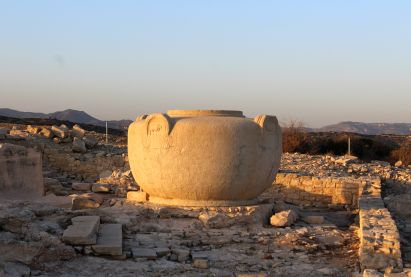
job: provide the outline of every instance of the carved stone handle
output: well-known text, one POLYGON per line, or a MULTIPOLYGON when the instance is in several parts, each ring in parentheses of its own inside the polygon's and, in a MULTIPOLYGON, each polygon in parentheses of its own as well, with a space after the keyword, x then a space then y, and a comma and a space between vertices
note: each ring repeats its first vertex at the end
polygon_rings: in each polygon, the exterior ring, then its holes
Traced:
POLYGON ((170 140, 168 136, 171 130, 172 124, 170 118, 165 114, 159 113, 158 113, 147 116, 145 119, 146 143, 145 142, 146 147, 153 148, 168 148, 170 145, 170 140))
POLYGON ((278 121, 276 117, 275 116, 263 115, 258 115, 254 118, 254 122, 256 122, 262 129, 263 130, 267 132, 274 132, 278 127, 278 121))

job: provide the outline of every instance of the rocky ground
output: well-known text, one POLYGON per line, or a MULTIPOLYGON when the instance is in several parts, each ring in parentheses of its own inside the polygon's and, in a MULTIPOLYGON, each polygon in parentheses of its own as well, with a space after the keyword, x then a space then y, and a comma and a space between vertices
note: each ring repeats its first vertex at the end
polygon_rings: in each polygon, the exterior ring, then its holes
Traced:
MULTIPOLYGON (((0 204, 0 276, 78 276, 351 276, 359 273, 358 254, 358 211, 348 207, 336 209, 326 208, 299 207, 285 203, 269 192, 265 194, 260 205, 245 207, 215 208, 174 208, 127 201, 125 197, 127 192, 140 190, 129 172, 125 137, 110 137, 109 145, 105 143, 105 135, 93 132, 85 132, 79 141, 71 129, 61 138, 58 130, 53 133, 52 128, 46 126, 52 133, 47 138, 41 128, 35 131, 25 126, 19 126, 11 133, 12 126, 0 126, 9 128, 7 134, 0 135, 0 143, 6 142, 36 147, 43 153, 45 183, 47 194, 44 199, 33 201, 4 200, 0 204), (99 216, 101 224, 121 224, 122 232, 121 255, 98 255, 91 246, 66 243, 62 240, 64 232, 71 224, 72 217, 89 216, 99 216), (280 215, 282 211, 292 211, 295 215, 286 214, 282 225, 269 220, 272 214, 280 215)), ((410 264, 411 242, 410 200, 411 171, 410 167, 394 166, 378 161, 365 163, 351 157, 313 156, 297 154, 284 154, 281 171, 316 176, 380 177, 383 181, 384 199, 386 204, 394 214, 401 233, 404 262, 410 264)))

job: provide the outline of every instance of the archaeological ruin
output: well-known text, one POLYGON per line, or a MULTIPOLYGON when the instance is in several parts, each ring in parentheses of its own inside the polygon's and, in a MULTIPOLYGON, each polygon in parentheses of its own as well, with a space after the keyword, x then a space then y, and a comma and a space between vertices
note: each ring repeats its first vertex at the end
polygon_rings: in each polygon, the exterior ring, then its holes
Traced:
POLYGON ((281 153, 281 130, 274 116, 245 117, 240 111, 202 110, 173 110, 168 112, 141 116, 128 128, 128 134, 106 134, 77 124, 35 125, 0 123, 0 276, 410 276, 411 260, 411 168, 400 164, 394 165, 380 161, 365 162, 352 156, 310 155, 295 153, 281 153))

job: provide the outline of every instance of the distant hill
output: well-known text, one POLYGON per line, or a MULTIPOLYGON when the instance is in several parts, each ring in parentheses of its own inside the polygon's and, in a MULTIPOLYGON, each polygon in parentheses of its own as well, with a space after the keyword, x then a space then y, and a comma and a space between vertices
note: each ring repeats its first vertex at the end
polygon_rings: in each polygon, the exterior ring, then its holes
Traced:
POLYGON ((330 125, 314 130, 316 132, 348 132, 361 134, 372 135, 381 135, 385 134, 404 135, 411 135, 411 123, 372 123, 352 122, 348 121, 332 125, 330 125))
POLYGON ((11 109, 5 108, 0 108, 0 115, 3 116, 17 118, 48 118, 48 115, 44 113, 25 112, 23 112, 11 109))
MULTIPOLYGON (((6 108, 0 108, 0 116, 3 116, 17 118, 34 118, 55 119, 63 121, 68 121, 80 124, 85 124, 99 126, 105 126, 106 122, 98 119, 90 115, 83 111, 81 111, 70 109, 65 110, 47 114, 43 113, 23 112, 6 108)), ((108 122, 108 127, 118 129, 123 129, 127 128, 132 121, 130 120, 113 120, 108 122)))

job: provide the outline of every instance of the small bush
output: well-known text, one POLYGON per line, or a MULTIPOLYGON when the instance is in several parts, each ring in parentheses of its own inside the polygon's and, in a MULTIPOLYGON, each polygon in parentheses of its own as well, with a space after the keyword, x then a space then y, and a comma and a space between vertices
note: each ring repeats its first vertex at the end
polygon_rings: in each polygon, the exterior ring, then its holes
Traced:
POLYGON ((283 141, 283 152, 287 152, 292 153, 301 151, 303 147, 306 136, 306 134, 304 131, 304 127, 303 123, 298 121, 292 120, 284 126, 282 127, 283 141))
POLYGON ((392 151, 391 153, 392 161, 394 162, 398 161, 402 161, 404 165, 408 166, 409 165, 411 164, 411 142, 405 142, 400 145, 400 148, 397 149, 392 151))

